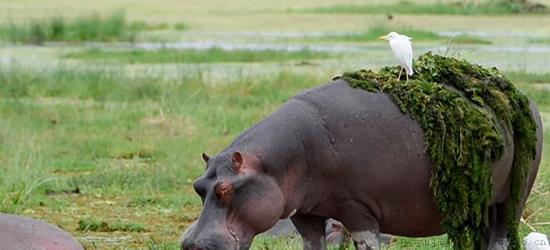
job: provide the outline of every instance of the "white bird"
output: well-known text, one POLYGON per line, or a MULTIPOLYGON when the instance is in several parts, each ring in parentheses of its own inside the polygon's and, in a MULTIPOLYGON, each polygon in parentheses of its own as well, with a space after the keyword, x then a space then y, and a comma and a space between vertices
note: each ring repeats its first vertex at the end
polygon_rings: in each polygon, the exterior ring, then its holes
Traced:
POLYGON ((379 39, 383 39, 388 41, 394 57, 399 63, 401 67, 397 80, 400 80, 401 75, 404 68, 406 71, 406 78, 408 82, 409 76, 413 75, 413 66, 412 68, 413 52, 411 42, 412 38, 405 35, 402 35, 395 32, 391 32, 387 35, 379 37, 379 39))
POLYGON ((550 247, 549 242, 545 234, 535 232, 531 232, 525 237, 523 242, 526 250, 550 250, 550 247))

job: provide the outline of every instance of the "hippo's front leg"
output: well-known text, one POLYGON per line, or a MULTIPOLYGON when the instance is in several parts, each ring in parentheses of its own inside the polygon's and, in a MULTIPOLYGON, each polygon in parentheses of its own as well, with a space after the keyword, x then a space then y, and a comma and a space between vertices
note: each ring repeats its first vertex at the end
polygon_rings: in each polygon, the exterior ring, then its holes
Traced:
POLYGON ((364 208, 360 203, 349 201, 341 204, 341 210, 342 216, 339 218, 343 224, 349 231, 352 239, 357 250, 380 250, 380 233, 378 220, 372 215, 368 209, 364 208))
POLYGON ((322 250, 326 249, 325 232, 326 223, 326 219, 321 217, 310 215, 296 215, 290 218, 302 237, 303 241, 303 250, 322 250))

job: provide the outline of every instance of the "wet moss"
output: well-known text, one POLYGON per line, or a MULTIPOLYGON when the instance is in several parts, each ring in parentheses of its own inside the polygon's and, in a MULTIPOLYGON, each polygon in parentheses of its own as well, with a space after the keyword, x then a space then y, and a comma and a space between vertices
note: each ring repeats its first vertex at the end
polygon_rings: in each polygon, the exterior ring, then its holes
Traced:
POLYGON ((492 188, 491 163, 501 157, 505 143, 513 139, 514 145, 514 161, 511 174, 510 193, 506 216, 510 249, 519 249, 518 230, 519 217, 517 208, 521 201, 525 178, 530 164, 535 155, 536 125, 529 108, 528 99, 515 88, 512 83, 502 76, 496 68, 488 69, 465 61, 427 53, 419 57, 414 63, 415 73, 408 82, 396 80, 400 67, 387 67, 377 72, 366 70, 345 73, 342 77, 353 87, 360 88, 372 92, 383 92, 389 94, 403 113, 407 113, 420 124, 423 129, 428 151, 433 162, 431 185, 437 207, 444 216, 442 225, 453 243, 455 249, 482 249, 487 247, 484 236, 489 225, 488 205, 490 201, 492 188))

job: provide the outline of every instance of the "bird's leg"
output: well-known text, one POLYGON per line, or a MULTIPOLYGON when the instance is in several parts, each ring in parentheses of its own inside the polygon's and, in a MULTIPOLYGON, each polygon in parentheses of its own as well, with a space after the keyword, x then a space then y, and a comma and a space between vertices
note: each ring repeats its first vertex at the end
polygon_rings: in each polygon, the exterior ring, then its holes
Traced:
POLYGON ((402 74, 403 69, 401 66, 400 70, 397 80, 398 81, 400 81, 401 74, 402 74))
POLYGON ((407 84, 409 80, 409 76, 407 72, 406 73, 406 80, 407 84))

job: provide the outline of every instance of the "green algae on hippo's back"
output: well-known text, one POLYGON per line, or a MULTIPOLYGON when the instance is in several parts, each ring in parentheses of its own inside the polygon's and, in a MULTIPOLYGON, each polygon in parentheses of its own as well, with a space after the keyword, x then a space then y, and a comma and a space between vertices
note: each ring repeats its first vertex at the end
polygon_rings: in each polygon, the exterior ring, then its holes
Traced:
POLYGON ((431 185, 437 207, 444 216, 442 224, 450 239, 456 249, 480 249, 485 245, 484 238, 488 225, 488 205, 490 201, 492 188, 491 171, 491 162, 501 157, 506 139, 505 130, 513 131, 514 149, 514 160, 511 172, 510 192, 511 194, 506 213, 509 243, 509 249, 519 249, 517 212, 516 208, 519 203, 527 169, 535 154, 535 137, 536 125, 530 112, 528 99, 494 68, 488 69, 462 60, 426 53, 418 58, 414 63, 415 73, 409 82, 395 80, 400 67, 387 67, 377 72, 366 70, 345 73, 342 77, 353 87, 361 88, 367 91, 387 93, 401 110, 417 121, 423 129, 428 151, 433 162, 431 185))

